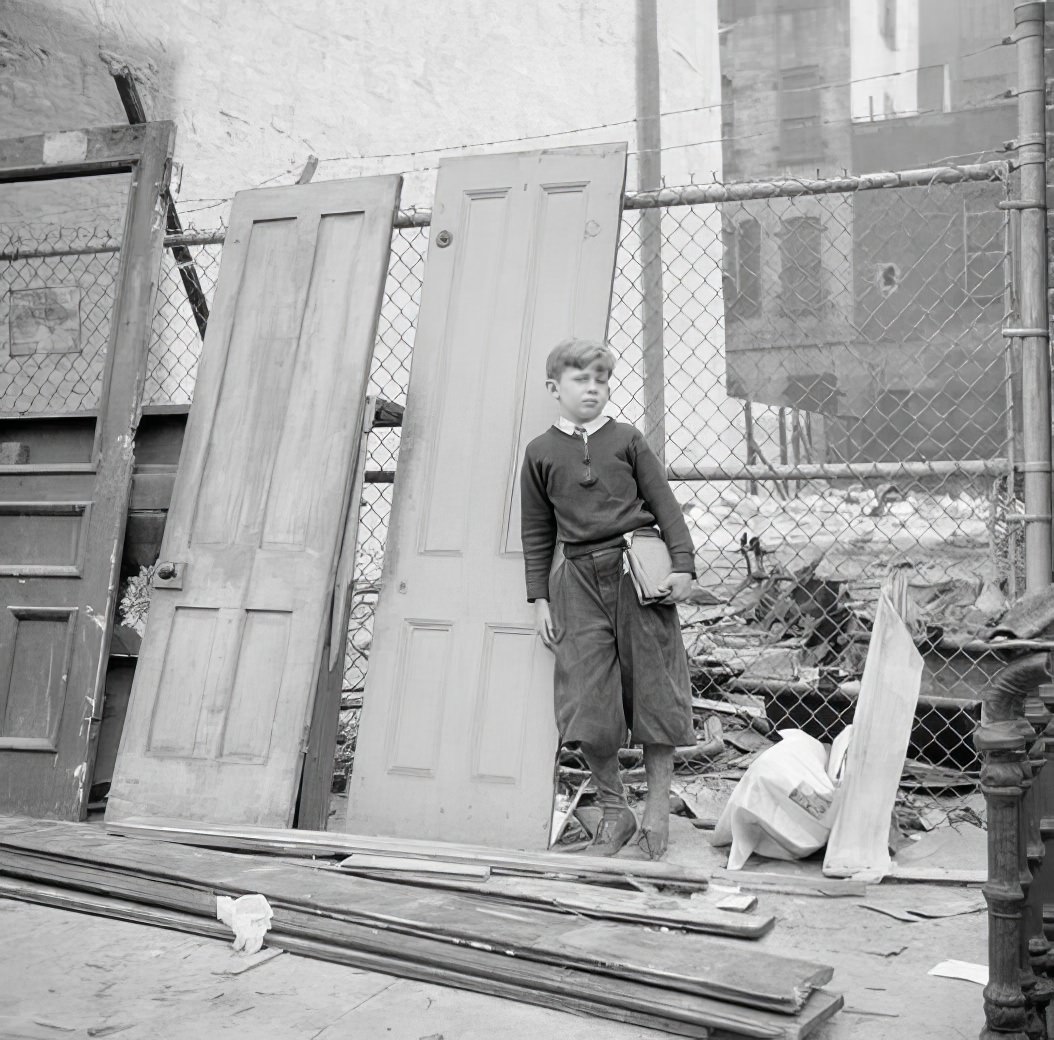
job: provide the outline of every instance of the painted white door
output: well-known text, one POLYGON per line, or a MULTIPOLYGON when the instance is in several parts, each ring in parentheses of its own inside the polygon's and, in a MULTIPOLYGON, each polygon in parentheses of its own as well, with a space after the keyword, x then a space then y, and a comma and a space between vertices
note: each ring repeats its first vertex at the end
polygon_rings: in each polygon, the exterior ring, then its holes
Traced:
POLYGON ((164 540, 158 573, 108 804, 107 817, 164 816, 216 822, 290 825, 359 441, 370 365, 401 179, 393 176, 249 191, 236 196, 164 540))
POLYGON ((420 837, 537 849, 546 847, 551 820, 557 736, 553 714, 552 657, 533 633, 533 610, 526 601, 519 528, 518 473, 525 445, 555 419, 554 403, 544 387, 544 360, 553 346, 568 335, 602 339, 606 333, 625 179, 626 146, 619 144, 445 160, 440 166, 379 603, 350 793, 347 830, 369 834, 420 837))

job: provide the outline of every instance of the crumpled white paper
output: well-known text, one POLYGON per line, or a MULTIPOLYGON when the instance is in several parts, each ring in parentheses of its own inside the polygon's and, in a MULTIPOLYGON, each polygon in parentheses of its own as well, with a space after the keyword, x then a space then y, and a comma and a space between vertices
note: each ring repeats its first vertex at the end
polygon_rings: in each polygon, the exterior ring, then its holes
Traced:
POLYGON ((222 896, 217 896, 217 918, 231 927, 234 932, 233 949, 251 955, 261 950, 265 933, 269 930, 273 912, 266 898, 260 894, 251 894, 234 898, 222 896))

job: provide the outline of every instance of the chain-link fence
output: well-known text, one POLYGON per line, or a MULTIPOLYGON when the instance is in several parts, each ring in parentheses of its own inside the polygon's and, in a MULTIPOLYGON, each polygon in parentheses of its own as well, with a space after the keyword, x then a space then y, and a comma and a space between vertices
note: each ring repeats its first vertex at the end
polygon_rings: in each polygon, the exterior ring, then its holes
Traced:
MULTIPOLYGON (((1015 454, 1015 379, 1000 330, 1013 304, 1006 168, 993 165, 828 182, 715 185, 627 197, 608 334, 619 359, 611 410, 641 427, 663 450, 697 547, 699 582, 682 618, 702 729, 721 719, 724 751, 692 766, 695 782, 723 795, 779 727, 794 726, 828 741, 851 719, 880 587, 893 568, 907 569, 911 622, 927 664, 904 777, 901 818, 929 827, 940 813, 972 819, 983 813, 971 736, 982 690, 998 659, 969 645, 1022 589, 1019 489, 1010 478, 1015 454), (661 328, 661 350, 645 364, 644 340, 661 328), (665 388, 659 417, 644 404, 657 385, 665 388)), ((369 434, 366 481, 360 506, 359 555, 345 681, 349 702, 362 691, 399 445, 399 428, 380 428, 369 434)), ((405 401, 428 237, 427 215, 404 214, 396 227, 369 392, 401 405, 405 401)), ((147 404, 188 404, 202 341, 172 252, 166 251, 147 374, 147 404)), ((75 274, 92 306, 103 308, 116 263, 110 243, 47 243, 48 263, 75 274)), ((74 410, 90 399, 90 375, 30 378, 15 374, 4 410, 74 410)), ((205 295, 211 302, 224 231, 182 237, 205 295)), ((8 286, 46 282, 47 274, 23 275, 8 262, 8 286)))

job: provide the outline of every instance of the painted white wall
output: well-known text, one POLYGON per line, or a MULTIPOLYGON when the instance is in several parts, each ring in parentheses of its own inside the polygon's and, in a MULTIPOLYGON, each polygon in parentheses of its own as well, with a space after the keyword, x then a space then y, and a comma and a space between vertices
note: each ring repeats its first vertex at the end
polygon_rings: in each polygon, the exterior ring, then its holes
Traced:
POLYGON ((918 111, 919 23, 919 0, 850 0, 851 113, 854 120, 878 119, 913 114, 918 111), (894 47, 890 47, 880 30, 884 9, 892 3, 895 10, 896 31, 894 47))

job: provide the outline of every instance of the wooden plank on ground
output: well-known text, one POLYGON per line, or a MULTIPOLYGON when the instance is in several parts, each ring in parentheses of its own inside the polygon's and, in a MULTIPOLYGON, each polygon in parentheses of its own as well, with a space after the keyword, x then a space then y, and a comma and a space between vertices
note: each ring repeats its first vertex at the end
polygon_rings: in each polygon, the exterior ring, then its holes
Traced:
POLYGON ((808 961, 778 957, 749 945, 680 932, 662 932, 627 924, 579 920, 533 908, 498 906, 483 898, 372 881, 275 861, 159 842, 132 841, 97 833, 83 827, 55 823, 34 825, 0 830, 0 872, 35 878, 48 871, 50 881, 66 881, 129 898, 160 881, 210 900, 217 894, 263 893, 275 910, 277 930, 283 910, 295 910, 404 935, 414 935, 456 945, 470 943, 523 959, 635 980, 752 1007, 792 1014, 803 1006, 810 992, 832 979, 832 968, 808 961))
POLYGON ((546 849, 552 818, 557 735, 552 706, 553 659, 535 635, 532 609, 526 601, 519 526, 518 473, 526 444, 556 419, 556 404, 545 388, 545 358, 555 344, 569 336, 606 338, 625 177, 626 145, 619 143, 440 160, 394 499, 345 827, 348 831, 546 849), (472 407, 462 401, 471 385, 472 407))
POLYGON ((177 814, 205 820, 288 826, 292 821, 337 561, 361 439, 368 377, 402 178, 391 176, 245 191, 236 195, 161 551, 161 564, 154 573, 151 606, 107 807, 107 818, 177 814))
MULTIPOLYGON (((388 872, 368 865, 368 857, 355 857, 341 863, 340 870, 399 882, 472 893, 494 899, 588 917, 751 939, 760 938, 771 930, 775 923, 775 917, 760 914, 748 917, 734 918, 709 906, 654 894, 579 884, 570 881, 510 876, 494 876, 484 880, 472 880, 451 876, 388 872)), ((471 868, 466 864, 441 864, 453 870, 471 868)), ((403 860, 406 865, 425 864, 420 860, 403 860)))
POLYGON ((490 867, 484 864, 450 863, 438 860, 431 861, 365 853, 357 853, 341 862, 340 867, 346 873, 365 875, 369 872, 383 872, 396 877, 404 873, 409 873, 424 876, 432 875, 465 881, 472 879, 483 883, 490 877, 490 867))
POLYGON ((988 879, 988 871, 984 869, 960 869, 912 864, 899 864, 894 861, 886 877, 895 881, 910 881, 939 884, 974 885, 983 885, 988 879))
POLYGON ((862 881, 830 879, 826 877, 759 872, 748 870, 729 870, 721 868, 713 871, 711 877, 715 883, 733 884, 746 891, 768 892, 793 895, 833 897, 859 897, 867 894, 867 884, 862 881))
POLYGON ((879 881, 892 866, 888 845, 890 822, 918 700, 923 661, 905 625, 884 591, 879 597, 845 767, 845 778, 837 789, 831 809, 834 821, 824 859, 823 873, 835 877, 859 877, 879 881))
MULTIPOLYGON (((791 1017, 754 1010, 747 1012, 725 1004, 622 980, 613 983, 573 968, 554 970, 464 947, 430 947, 418 940, 393 945, 387 939, 379 950, 351 948, 345 945, 273 932, 267 934, 266 945, 294 953, 427 982, 463 988, 525 1002, 661 1029, 675 1035, 705 1038, 724 1034, 771 1040, 804 1040, 842 1007, 842 997, 822 991, 814 993, 801 1013, 791 1017)), ((230 940, 230 930, 210 917, 35 882, 0 878, 0 898, 7 898, 230 940)))
POLYGON ((222 849, 307 856, 346 856, 356 853, 375 853, 419 859, 488 864, 492 871, 566 876, 616 878, 633 877, 705 890, 710 872, 674 864, 618 857, 609 858, 556 852, 526 852, 521 850, 399 838, 387 838, 331 832, 297 831, 246 826, 232 827, 177 820, 134 818, 107 822, 110 833, 222 849))

